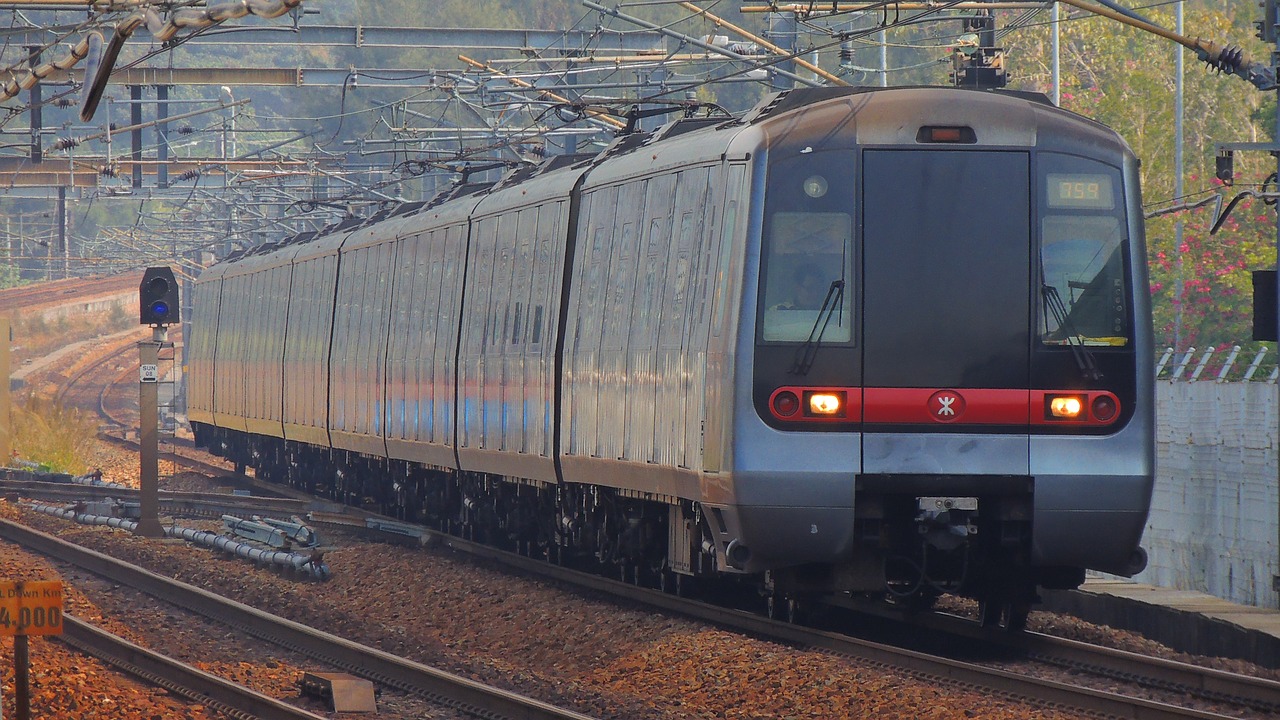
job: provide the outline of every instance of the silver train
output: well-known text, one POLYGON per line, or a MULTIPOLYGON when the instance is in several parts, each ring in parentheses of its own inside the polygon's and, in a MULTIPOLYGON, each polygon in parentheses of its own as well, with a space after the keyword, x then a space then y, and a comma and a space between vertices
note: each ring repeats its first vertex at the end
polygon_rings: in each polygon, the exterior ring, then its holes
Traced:
POLYGON ((1131 575, 1146 563, 1140 545, 1154 474, 1152 343, 1137 160, 1116 132, 1029 95, 943 88, 827 89, 785 91, 740 118, 694 117, 618 138, 599 155, 552 158, 487 185, 461 185, 441 197, 257 249, 207 269, 196 283, 189 360, 188 409, 198 442, 268 478, 466 535, 668 586, 703 577, 759 580, 775 609, 817 596, 882 595, 909 606, 926 606, 944 592, 978 598, 985 622, 1019 624, 1041 587, 1075 587, 1088 569, 1131 575))

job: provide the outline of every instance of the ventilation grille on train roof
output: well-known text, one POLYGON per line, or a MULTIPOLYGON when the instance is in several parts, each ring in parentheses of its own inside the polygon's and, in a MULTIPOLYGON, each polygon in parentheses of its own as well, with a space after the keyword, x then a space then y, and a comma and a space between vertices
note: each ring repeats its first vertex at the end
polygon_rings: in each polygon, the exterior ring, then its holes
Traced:
POLYGON ((881 90, 884 88, 855 86, 831 86, 825 87, 799 88, 781 92, 776 97, 762 105, 754 112, 749 114, 743 121, 749 124, 760 120, 768 116, 781 113, 807 105, 835 98, 881 90))
POLYGON ((703 117, 681 118, 666 124, 656 130, 645 144, 649 145, 666 139, 711 126, 737 123, 732 117, 718 116, 720 117, 703 117))

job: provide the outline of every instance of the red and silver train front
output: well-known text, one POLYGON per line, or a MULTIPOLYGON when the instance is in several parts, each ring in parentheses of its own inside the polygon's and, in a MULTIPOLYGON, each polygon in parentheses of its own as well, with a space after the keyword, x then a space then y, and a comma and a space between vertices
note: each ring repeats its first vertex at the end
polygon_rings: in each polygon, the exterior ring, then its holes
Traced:
POLYGON ((1132 575, 1144 562, 1138 543, 1146 520, 1153 480, 1153 383, 1147 283, 1135 160, 1121 138, 1099 125, 1025 97, 936 88, 853 93, 816 102, 785 99, 754 124, 755 178, 736 382, 733 510, 717 529, 732 538, 725 560, 744 570, 773 569, 796 587, 811 585, 923 598, 941 592, 1022 598, 1039 586, 1075 586, 1087 568, 1132 575))

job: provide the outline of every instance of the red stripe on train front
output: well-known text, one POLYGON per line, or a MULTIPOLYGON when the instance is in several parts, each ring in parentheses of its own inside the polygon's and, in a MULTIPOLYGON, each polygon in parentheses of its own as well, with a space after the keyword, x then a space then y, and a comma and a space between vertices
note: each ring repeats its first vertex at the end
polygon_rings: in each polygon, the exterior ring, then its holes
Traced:
POLYGON ((1098 427, 1112 424, 1120 415, 1119 399, 1111 392, 1095 390, 1046 390, 998 389, 809 387, 787 386, 775 390, 771 395, 769 407, 774 417, 782 421, 827 423, 834 422, 886 425, 1020 425, 1046 426, 1059 425, 1098 427), (819 415, 811 411, 809 399, 816 394, 833 396, 839 399, 840 411, 829 415, 819 415))

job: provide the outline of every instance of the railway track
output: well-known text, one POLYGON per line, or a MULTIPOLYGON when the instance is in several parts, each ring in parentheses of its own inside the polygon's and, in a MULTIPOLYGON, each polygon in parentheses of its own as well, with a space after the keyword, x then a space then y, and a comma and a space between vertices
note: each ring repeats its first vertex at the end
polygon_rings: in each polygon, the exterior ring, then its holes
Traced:
MULTIPOLYGON (((735 631, 802 648, 818 648, 844 656, 893 667, 925 678, 983 688, 1019 699, 1111 717, 1158 720, 1193 718, 1204 720, 1251 717, 1254 712, 1280 713, 1280 683, 1071 641, 1035 633, 994 635, 961 618, 938 616, 928 625, 935 630, 1018 651, 1021 660, 1044 662, 1127 682, 1136 689, 1160 689, 1170 697, 1195 697, 1211 703, 1230 703, 1240 715, 1184 707, 1168 702, 1033 677, 986 664, 958 660, 824 630, 776 621, 751 612, 739 611, 565 568, 446 535, 442 540, 445 547, 569 584, 584 591, 596 592, 718 625, 735 631)), ((915 620, 902 631, 921 628, 915 620)))
MULTIPOLYGON (((250 513, 274 517, 288 517, 292 515, 304 515, 314 510, 336 513, 344 512, 342 507, 321 500, 307 501, 292 498, 248 497, 212 492, 204 493, 159 491, 160 512, 177 516, 217 518, 224 514, 250 513)), ((113 499, 125 502, 138 502, 138 489, 112 485, 94 485, 15 479, 0 479, 0 494, 64 503, 113 499)))
MULTIPOLYGON (((58 561, 70 564, 229 626, 241 632, 289 649, 380 684, 426 698, 440 705, 475 717, 535 720, 588 720, 587 716, 455 675, 323 632, 256 609, 88 549, 69 543, 8 520, 0 520, 0 537, 58 561)), ((282 716, 260 715, 271 720, 282 716)))
MULTIPOLYGON (((655 609, 676 613, 762 638, 804 648, 820 649, 863 661, 871 661, 922 676, 983 688, 1019 699, 1045 703, 1113 717, 1138 718, 1227 718, 1243 716, 1182 707, 1177 704, 1035 678, 988 662, 968 662, 833 632, 775 621, 750 612, 737 611, 561 567, 453 537, 438 536, 451 549, 574 586, 579 590, 602 593, 655 609)), ((1229 705, 1244 712, 1280 714, 1280 683, 1106 648, 1035 633, 989 633, 968 620, 943 614, 917 614, 909 617, 889 611, 884 619, 900 623, 895 634, 943 633, 958 639, 949 644, 980 652, 1048 665, 1123 682, 1135 688, 1229 705)), ((402 542, 404 538, 364 527, 365 512, 337 512, 341 507, 297 498, 272 499, 196 493, 175 493, 160 502, 172 512, 214 517, 223 512, 284 515, 312 513, 313 520, 322 527, 339 528, 380 539, 402 542)), ((0 489, 12 492, 66 492, 65 488, 0 483, 0 489)), ((96 494, 103 489, 85 488, 96 494)))
POLYGON ((114 428, 122 429, 130 426, 129 419, 122 416, 119 408, 109 408, 113 403, 107 400, 110 395, 123 395, 119 387, 125 378, 137 372, 135 367, 126 367, 122 370, 115 367, 126 353, 134 347, 134 339, 130 339, 112 344, 106 352, 99 354, 91 361, 71 374, 59 387, 53 397, 54 404, 60 406, 83 406, 85 403, 81 396, 92 397, 97 414, 114 428))
POLYGON ((75 278, 18 286, 0 291, 0 314, 37 307, 54 306, 76 302, 82 298, 137 290, 140 275, 117 275, 117 276, 93 278, 75 278))
POLYGON ((208 706, 238 720, 323 720, 323 716, 295 707, 248 688, 137 645, 69 614, 63 615, 63 632, 59 640, 120 670, 161 687, 188 700, 208 706))

